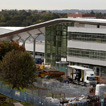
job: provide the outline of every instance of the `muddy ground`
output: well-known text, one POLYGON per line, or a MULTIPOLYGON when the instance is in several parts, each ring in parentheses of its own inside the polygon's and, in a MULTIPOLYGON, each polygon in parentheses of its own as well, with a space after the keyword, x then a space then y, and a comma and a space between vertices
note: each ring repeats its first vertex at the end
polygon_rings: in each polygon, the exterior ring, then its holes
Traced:
POLYGON ((106 77, 102 77, 104 78, 100 78, 100 84, 106 84, 106 77))

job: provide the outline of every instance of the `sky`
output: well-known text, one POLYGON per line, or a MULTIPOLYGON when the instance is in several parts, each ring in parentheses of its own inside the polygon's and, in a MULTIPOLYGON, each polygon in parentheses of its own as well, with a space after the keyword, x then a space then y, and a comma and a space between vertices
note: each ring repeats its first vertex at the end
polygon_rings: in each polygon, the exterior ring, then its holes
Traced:
POLYGON ((32 9, 36 10, 34 9, 41 10, 55 10, 70 9, 76 9, 83 10, 87 9, 85 10, 98 9, 106 9, 106 0, 0 0, 0 10, 5 9, 19 9, 17 10, 24 9, 32 9))

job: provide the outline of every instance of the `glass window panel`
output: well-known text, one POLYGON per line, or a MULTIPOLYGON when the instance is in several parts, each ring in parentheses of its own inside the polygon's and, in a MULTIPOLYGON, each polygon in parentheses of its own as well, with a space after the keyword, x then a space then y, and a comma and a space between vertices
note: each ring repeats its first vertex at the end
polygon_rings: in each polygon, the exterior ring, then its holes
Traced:
POLYGON ((92 58, 102 60, 106 60, 106 51, 90 50, 86 49, 84 49, 72 48, 68 48, 67 53, 69 56, 74 56, 86 58, 92 58))
POLYGON ((70 40, 74 40, 87 41, 99 42, 102 43, 102 42, 105 43, 106 41, 106 34, 100 34, 92 33, 88 33, 74 32, 68 32, 68 39, 70 40))

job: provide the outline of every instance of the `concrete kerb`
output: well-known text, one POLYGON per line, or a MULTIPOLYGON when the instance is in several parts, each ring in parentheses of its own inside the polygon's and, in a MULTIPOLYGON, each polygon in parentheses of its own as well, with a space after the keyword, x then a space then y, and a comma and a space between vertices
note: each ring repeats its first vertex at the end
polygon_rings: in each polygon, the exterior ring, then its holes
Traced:
POLYGON ((14 106, 23 106, 21 103, 17 102, 12 104, 14 104, 14 106))

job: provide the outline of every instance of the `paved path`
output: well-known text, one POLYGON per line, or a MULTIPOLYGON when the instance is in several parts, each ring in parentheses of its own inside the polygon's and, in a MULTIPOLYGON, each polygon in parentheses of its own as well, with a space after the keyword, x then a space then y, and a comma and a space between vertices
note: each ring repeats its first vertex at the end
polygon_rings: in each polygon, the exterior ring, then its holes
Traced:
POLYGON ((16 106, 23 106, 21 103, 17 102, 18 103, 12 103, 16 106))

